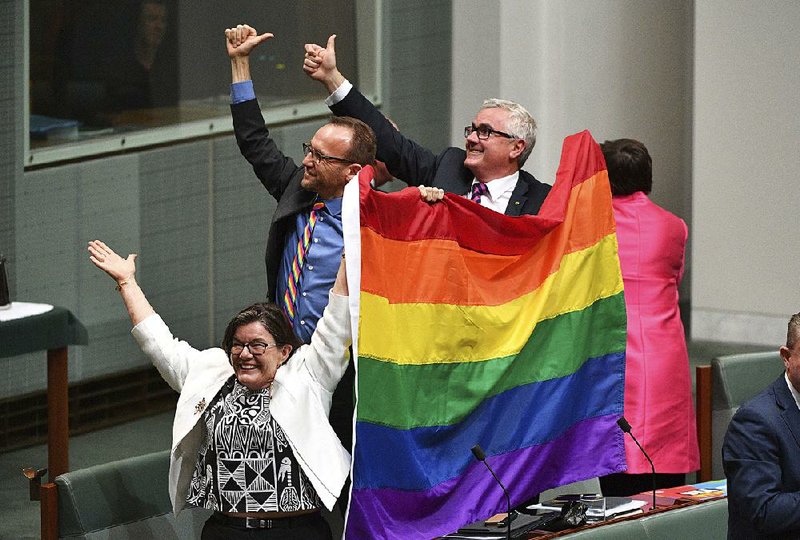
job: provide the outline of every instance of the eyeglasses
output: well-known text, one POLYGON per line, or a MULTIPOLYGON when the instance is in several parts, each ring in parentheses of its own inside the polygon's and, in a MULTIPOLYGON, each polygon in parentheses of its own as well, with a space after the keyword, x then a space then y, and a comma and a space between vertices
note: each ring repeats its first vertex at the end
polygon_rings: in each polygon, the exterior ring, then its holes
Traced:
POLYGON ((487 140, 493 134, 510 139, 514 139, 519 138, 510 134, 496 130, 487 125, 483 124, 476 126, 473 124, 464 128, 464 137, 468 138, 471 133, 475 132, 479 140, 487 140))
POLYGON ((310 143, 303 143, 302 147, 303 147, 304 156, 308 156, 310 154, 315 162, 318 164, 324 162, 337 162, 347 164, 352 164, 356 162, 343 158, 331 156, 326 155, 321 153, 313 148, 310 143))
POLYGON ((268 344, 261 342, 252 342, 243 344, 237 343, 233 343, 231 347, 231 354, 240 355, 243 351, 246 347, 252 355, 257 356, 265 353, 267 349, 273 347, 277 347, 277 344, 268 344))

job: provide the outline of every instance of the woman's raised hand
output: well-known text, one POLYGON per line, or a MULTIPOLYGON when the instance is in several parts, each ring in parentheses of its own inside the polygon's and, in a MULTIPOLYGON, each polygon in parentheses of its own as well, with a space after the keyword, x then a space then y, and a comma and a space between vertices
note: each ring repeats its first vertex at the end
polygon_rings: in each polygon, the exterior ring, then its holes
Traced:
POLYGON ((88 249, 92 263, 99 268, 104 271, 117 282, 117 284, 130 280, 134 277, 136 269, 135 264, 136 254, 129 254, 125 260, 103 242, 99 240, 94 240, 89 242, 88 249))

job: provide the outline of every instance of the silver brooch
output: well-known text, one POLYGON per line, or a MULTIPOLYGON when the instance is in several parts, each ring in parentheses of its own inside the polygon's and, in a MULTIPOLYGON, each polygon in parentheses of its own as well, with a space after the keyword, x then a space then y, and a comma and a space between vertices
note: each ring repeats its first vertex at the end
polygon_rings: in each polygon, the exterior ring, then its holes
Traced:
POLYGON ((206 406, 206 402, 204 398, 203 398, 196 405, 194 410, 195 414, 199 414, 200 413, 204 410, 206 406))

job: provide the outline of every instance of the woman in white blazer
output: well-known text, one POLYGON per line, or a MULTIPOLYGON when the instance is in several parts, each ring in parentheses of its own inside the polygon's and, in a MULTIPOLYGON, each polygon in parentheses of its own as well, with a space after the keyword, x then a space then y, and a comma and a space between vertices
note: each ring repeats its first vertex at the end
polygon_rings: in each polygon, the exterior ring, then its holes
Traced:
POLYGON ((122 258, 101 241, 91 241, 88 248, 91 261, 115 280, 134 326, 132 334, 168 384, 180 393, 174 421, 170 469, 170 497, 176 514, 188 504, 215 510, 203 529, 202 539, 232 538, 331 539, 331 531, 319 512, 322 506, 332 509, 349 472, 350 457, 327 422, 333 392, 347 366, 350 332, 344 257, 326 308, 309 345, 300 345, 279 306, 262 302, 244 309, 228 324, 221 348, 198 350, 173 337, 165 323, 153 309, 135 280, 135 254, 122 258))

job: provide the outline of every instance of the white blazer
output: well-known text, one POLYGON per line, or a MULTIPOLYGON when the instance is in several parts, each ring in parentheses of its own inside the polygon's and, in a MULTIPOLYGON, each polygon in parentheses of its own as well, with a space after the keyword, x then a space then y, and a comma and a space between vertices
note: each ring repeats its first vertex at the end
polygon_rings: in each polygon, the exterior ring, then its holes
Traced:
MULTIPOLYGON (((348 298, 330 292, 328 305, 319 321, 310 345, 302 345, 277 372, 272 385, 270 408, 272 416, 285 433, 295 457, 326 507, 332 509, 349 473, 350 457, 328 422, 332 394, 346 369, 351 335, 350 328, 348 298)), ((234 373, 227 354, 220 347, 200 351, 175 338, 158 314, 154 314, 135 326, 132 333, 141 348, 171 387, 180 393, 173 424, 169 487, 173 510, 176 515, 184 508, 199 449, 204 436, 204 425, 200 420, 203 412, 229 377, 234 373)))

